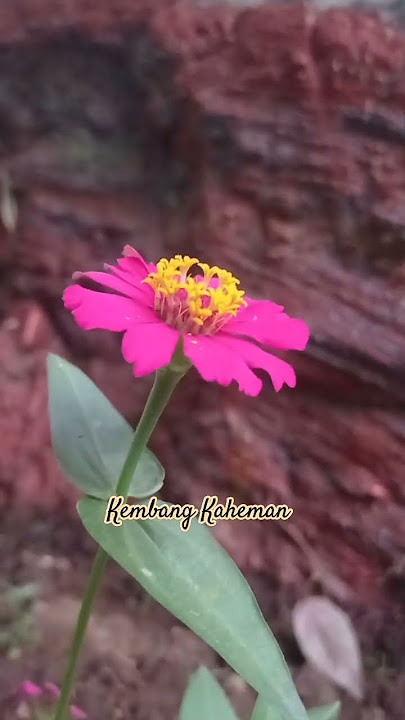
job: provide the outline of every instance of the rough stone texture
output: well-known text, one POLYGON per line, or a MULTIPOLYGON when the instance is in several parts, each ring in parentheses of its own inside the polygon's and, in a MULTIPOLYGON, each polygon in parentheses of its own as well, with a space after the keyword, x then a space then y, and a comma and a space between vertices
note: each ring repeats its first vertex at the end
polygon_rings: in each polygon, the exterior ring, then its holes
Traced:
POLYGON ((365 644, 397 663, 404 645, 398 629, 403 605, 405 423, 404 419, 405 275, 405 36, 375 15, 348 9, 317 10, 301 5, 271 5, 242 10, 230 5, 206 8, 171 2, 58 2, 14 2, 0 7, 0 170, 9 175, 19 211, 16 233, 1 237, 2 310, 0 386, 1 497, 57 506, 69 497, 51 456, 46 418, 45 355, 49 348, 68 355, 85 368, 129 418, 136 421, 150 381, 132 383, 129 368, 120 360, 118 339, 103 332, 81 333, 63 309, 59 296, 74 270, 96 268, 118 256, 126 241, 136 245, 149 259, 184 251, 233 270, 251 296, 272 298, 310 323, 313 338, 306 354, 295 357, 299 388, 275 394, 268 381, 258 401, 243 397, 235 388, 218 389, 190 374, 151 444, 168 468, 167 497, 199 502, 205 493, 233 494, 239 501, 286 502, 294 508, 293 521, 282 524, 222 524, 217 532, 244 570, 286 585, 295 599, 311 586, 303 582, 314 576, 326 591, 355 611, 365 644))

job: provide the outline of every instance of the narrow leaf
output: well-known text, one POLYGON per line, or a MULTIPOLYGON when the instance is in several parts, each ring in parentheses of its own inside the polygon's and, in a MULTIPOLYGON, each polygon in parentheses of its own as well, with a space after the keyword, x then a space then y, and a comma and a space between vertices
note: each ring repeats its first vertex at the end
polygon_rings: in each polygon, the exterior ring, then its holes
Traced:
POLYGON ((237 720, 237 717, 225 693, 210 671, 206 667, 202 667, 193 674, 185 693, 181 706, 179 720, 237 720))
MULTIPOLYGON (((57 355, 49 354, 48 362, 49 408, 53 447, 61 467, 72 482, 88 495, 106 499, 115 492, 118 478, 132 440, 133 432, 131 427, 93 382, 78 368, 57 355)), ((163 486, 164 470, 156 457, 147 449, 143 454, 133 477, 129 494, 139 498, 150 496, 163 486)))
MULTIPOLYGON (((259 696, 257 700, 250 720, 280 720, 281 717, 277 709, 273 704, 269 704, 266 698, 259 696)), ((335 702, 335 703, 325 706, 314 708, 307 711, 309 720, 338 720, 338 716, 340 708, 340 702, 335 702)))
POLYGON ((92 498, 84 498, 79 502, 78 509, 84 525, 93 538, 158 601, 211 646, 254 688, 269 700, 278 704, 281 720, 307 720, 306 712, 298 696, 282 653, 263 617, 251 589, 233 561, 205 527, 194 520, 188 532, 182 532, 178 520, 127 520, 119 527, 103 523, 108 503, 92 498))
POLYGON ((335 703, 325 706, 314 708, 308 711, 308 716, 309 720, 338 720, 338 717, 340 709, 340 702, 335 702, 335 703))
POLYGON ((260 695, 257 700, 250 720, 281 720, 281 716, 279 712, 273 703, 269 705, 268 699, 261 695, 260 695))

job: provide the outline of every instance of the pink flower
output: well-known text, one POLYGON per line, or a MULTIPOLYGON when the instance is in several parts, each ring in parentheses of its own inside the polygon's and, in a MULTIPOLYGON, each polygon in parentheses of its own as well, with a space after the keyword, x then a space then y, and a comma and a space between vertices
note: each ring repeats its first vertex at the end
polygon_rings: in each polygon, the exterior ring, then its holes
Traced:
POLYGON ((225 386, 236 380, 240 390, 251 396, 259 395, 263 383, 252 370, 263 369, 270 375, 276 392, 285 384, 295 388, 296 378, 292 365, 268 352, 268 348, 302 350, 306 347, 309 336, 308 326, 301 320, 289 317, 280 305, 267 301, 252 300, 239 289, 239 280, 226 270, 200 263, 198 259, 177 255, 170 260, 162 259, 156 265, 147 263, 138 252, 127 245, 116 266, 104 266, 112 272, 75 273, 73 279, 80 281, 90 280, 102 287, 98 290, 89 289, 79 284, 68 287, 64 294, 65 306, 70 309, 79 325, 86 330, 99 328, 123 333, 122 350, 125 360, 133 365, 135 377, 143 376, 169 365, 180 340, 185 355, 206 381, 215 381, 225 386))
POLYGON ((87 720, 87 713, 82 710, 82 709, 75 705, 71 705, 70 708, 71 717, 75 720, 87 720))
POLYGON ((22 694, 28 697, 38 697, 43 694, 42 693, 42 688, 38 685, 32 682, 32 681, 27 680, 22 683, 22 694))
MULTIPOLYGON (((32 704, 33 699, 41 697, 41 700, 34 704, 34 707, 38 705, 42 706, 43 704, 45 707, 50 700, 54 701, 58 699, 60 695, 60 689, 55 683, 47 681, 40 686, 28 680, 22 683, 22 693, 25 697, 30 698, 32 704)), ((86 712, 76 705, 72 704, 70 707, 70 716, 75 720, 86 720, 88 716, 86 712)))
POLYGON ((50 696, 56 699, 59 699, 60 695, 60 690, 58 686, 54 683, 49 681, 45 681, 43 685, 44 691, 50 696))

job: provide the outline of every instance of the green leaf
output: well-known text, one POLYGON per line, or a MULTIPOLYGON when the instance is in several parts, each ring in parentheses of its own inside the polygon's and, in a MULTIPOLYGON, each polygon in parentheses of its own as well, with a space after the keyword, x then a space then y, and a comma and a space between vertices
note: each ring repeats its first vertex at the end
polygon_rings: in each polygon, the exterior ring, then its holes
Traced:
MULTIPOLYGON (((115 492, 119 476, 133 437, 132 428, 91 380, 78 368, 57 355, 49 354, 48 361, 49 407, 53 448, 63 470, 73 483, 87 494, 102 499, 106 499, 115 492)), ((154 455, 146 448, 139 462, 130 487, 129 495, 139 498, 150 496, 162 487, 164 476, 164 469, 154 455)))
MULTIPOLYGON (((257 700, 250 720, 281 720, 282 716, 280 713, 278 703, 274 703, 269 704, 267 699, 260 695, 257 700)), ((333 704, 312 709, 307 711, 309 720, 338 720, 338 715, 340 708, 340 703, 338 702, 333 704)))
POLYGON ((202 667, 193 674, 184 695, 180 711, 179 720, 237 720, 237 717, 225 693, 210 671, 206 667, 202 667))
POLYGON ((314 708, 308 711, 308 716, 309 720, 338 720, 338 717, 341 705, 340 702, 335 702, 335 703, 325 706, 314 708))
POLYGON ((279 711, 279 703, 277 702, 269 704, 268 699, 261 695, 260 695, 257 700, 250 720, 281 720, 282 716, 279 711))
POLYGON ((217 651, 248 683, 271 702, 276 700, 281 710, 281 720, 307 720, 306 712, 298 696, 282 653, 263 617, 251 589, 235 564, 205 526, 194 520, 188 533, 182 531, 178 520, 125 520, 120 527, 103 523, 108 503, 85 497, 79 502, 78 509, 84 525, 92 537, 159 602, 217 651))

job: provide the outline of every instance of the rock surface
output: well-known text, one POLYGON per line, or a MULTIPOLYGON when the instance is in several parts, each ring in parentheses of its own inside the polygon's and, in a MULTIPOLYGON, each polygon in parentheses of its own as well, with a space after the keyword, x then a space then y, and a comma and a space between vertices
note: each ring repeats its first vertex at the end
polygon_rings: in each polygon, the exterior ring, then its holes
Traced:
POLYGON ((179 2, 113 0, 109 3, 63 1, 15 1, 0 7, 0 127, 1 217, 6 221, 11 196, 18 210, 15 233, 1 228, 1 249, 0 484, 2 502, 30 502, 55 508, 75 500, 52 460, 46 416, 45 356, 49 348, 68 356, 88 371, 129 419, 137 421, 150 381, 131 382, 131 371, 120 358, 119 338, 101 332, 81 333, 63 308, 60 297, 74 270, 96 269, 116 258, 128 241, 151 259, 181 251, 233 270, 251 296, 272 298, 309 323, 313 334, 308 351, 294 358, 298 376, 298 389, 275 394, 268 381, 258 401, 246 398, 235 389, 206 385, 191 372, 151 444, 168 470, 167 497, 199 503, 205 494, 233 495, 239 502, 285 502, 294 508, 293 520, 282 524, 221 524, 217 533, 244 570, 289 588, 293 599, 303 594, 313 579, 341 603, 353 609, 368 643, 396 663, 404 643, 398 632, 404 579, 405 349, 405 35, 373 14, 346 8, 322 11, 298 4, 260 6, 245 10, 231 5, 195 7, 179 2))

